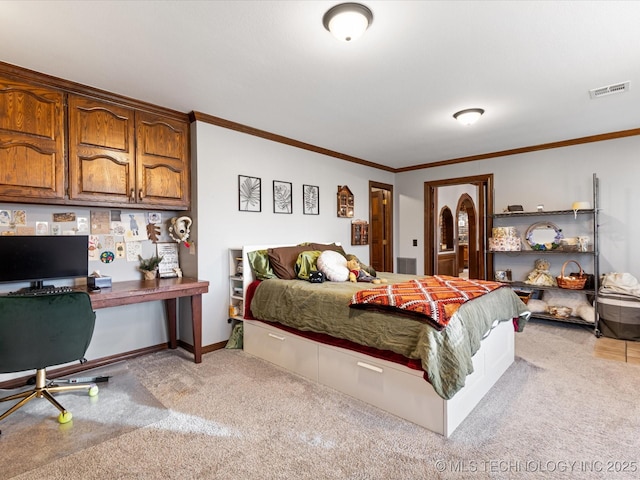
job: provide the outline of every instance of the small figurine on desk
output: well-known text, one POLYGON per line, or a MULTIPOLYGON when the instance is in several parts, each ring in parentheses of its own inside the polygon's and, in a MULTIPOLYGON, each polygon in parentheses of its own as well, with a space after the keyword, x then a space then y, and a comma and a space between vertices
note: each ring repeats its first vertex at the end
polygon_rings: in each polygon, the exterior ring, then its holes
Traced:
POLYGON ((173 270, 176 274, 178 278, 182 278, 183 276, 181 269, 178 267, 174 267, 173 270))

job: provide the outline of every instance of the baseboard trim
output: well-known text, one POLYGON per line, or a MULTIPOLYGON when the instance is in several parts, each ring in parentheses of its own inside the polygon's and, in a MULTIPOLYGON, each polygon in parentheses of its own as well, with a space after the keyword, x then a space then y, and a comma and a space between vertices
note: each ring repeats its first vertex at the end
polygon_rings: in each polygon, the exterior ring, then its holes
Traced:
MULTIPOLYGON (((170 344, 164 343, 152 346, 121 353, 114 355, 91 360, 84 363, 80 363, 63 367, 47 370, 47 378, 51 379, 73 374, 91 369, 100 367, 122 361, 168 349, 170 344)), ((20 377, 2 382, 0 382, 0 389, 9 389, 21 387, 27 385, 29 380, 34 374, 20 377)), ((227 342, 225 341, 202 347, 202 354, 209 353, 224 348, 227 342)), ((178 341, 178 346, 193 354, 193 346, 183 341, 178 341)))

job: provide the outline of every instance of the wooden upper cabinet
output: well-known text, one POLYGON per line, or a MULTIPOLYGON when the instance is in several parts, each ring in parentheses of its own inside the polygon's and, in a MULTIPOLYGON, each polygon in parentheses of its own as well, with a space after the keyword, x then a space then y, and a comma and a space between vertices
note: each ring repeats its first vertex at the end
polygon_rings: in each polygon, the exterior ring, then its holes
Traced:
POLYGON ((137 174, 136 178, 137 192, 137 202, 144 204, 189 207, 190 197, 190 170, 188 146, 189 142, 189 123, 174 120, 166 117, 138 111, 136 115, 136 156, 137 174))
POLYGON ((74 200, 125 203, 135 202, 135 177, 134 128, 135 110, 69 94, 69 199, 74 200))
POLYGON ((64 198, 65 175, 64 112, 64 95, 61 91, 33 86, 8 79, 0 75, 0 201, 19 202, 29 199, 55 200, 64 198))
POLYGON ((189 188, 190 176, 188 152, 188 123, 84 97, 69 95, 69 200, 92 202, 104 202, 110 205, 124 204, 131 207, 150 207, 183 209, 188 208, 190 199, 189 188))

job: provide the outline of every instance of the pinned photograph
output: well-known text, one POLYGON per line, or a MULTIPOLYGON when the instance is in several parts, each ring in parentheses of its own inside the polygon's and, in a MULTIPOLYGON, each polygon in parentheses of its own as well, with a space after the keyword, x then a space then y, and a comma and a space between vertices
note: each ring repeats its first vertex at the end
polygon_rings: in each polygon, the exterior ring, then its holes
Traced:
POLYGON ((6 226, 10 225, 11 221, 11 211, 7 210, 0 210, 0 225, 6 226))

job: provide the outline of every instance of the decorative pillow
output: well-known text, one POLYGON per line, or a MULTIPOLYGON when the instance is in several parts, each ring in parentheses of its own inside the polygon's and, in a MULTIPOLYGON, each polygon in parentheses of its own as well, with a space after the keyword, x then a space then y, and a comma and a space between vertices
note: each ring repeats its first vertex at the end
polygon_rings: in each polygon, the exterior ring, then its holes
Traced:
POLYGON ((331 250, 336 251, 346 257, 346 253, 341 245, 334 243, 330 244, 310 243, 309 246, 312 247, 311 250, 315 250, 322 251, 331 250))
POLYGON ((548 306, 563 306, 571 308, 573 316, 578 316, 577 309, 580 306, 590 306, 586 296, 586 294, 574 291, 556 290, 545 290, 543 294, 543 300, 546 302, 548 306))
POLYGON ((317 270, 317 260, 322 252, 320 251, 303 251, 299 255, 295 265, 295 269, 297 273, 297 278, 305 280, 309 280, 310 273, 317 270))
POLYGON ((260 280, 264 280, 272 278, 276 278, 276 276, 272 269, 270 264, 267 250, 255 250, 257 251, 248 252, 247 255, 249 262, 256 279, 260 280))
POLYGON ((376 277, 377 276, 376 272, 374 268, 361 262, 355 255, 351 254, 346 254, 346 258, 348 262, 349 261, 355 259, 359 264, 361 269, 368 273, 370 275, 374 277, 376 277))
POLYGON ((346 258, 341 254, 333 250, 325 250, 318 256, 317 265, 319 271, 323 272, 328 281, 343 282, 348 280, 349 272, 346 258))
POLYGON ((292 246, 290 247, 280 247, 268 249, 268 257, 272 268, 276 276, 281 279, 296 279, 297 275, 295 271, 295 265, 299 254, 310 249, 308 246, 292 246))

